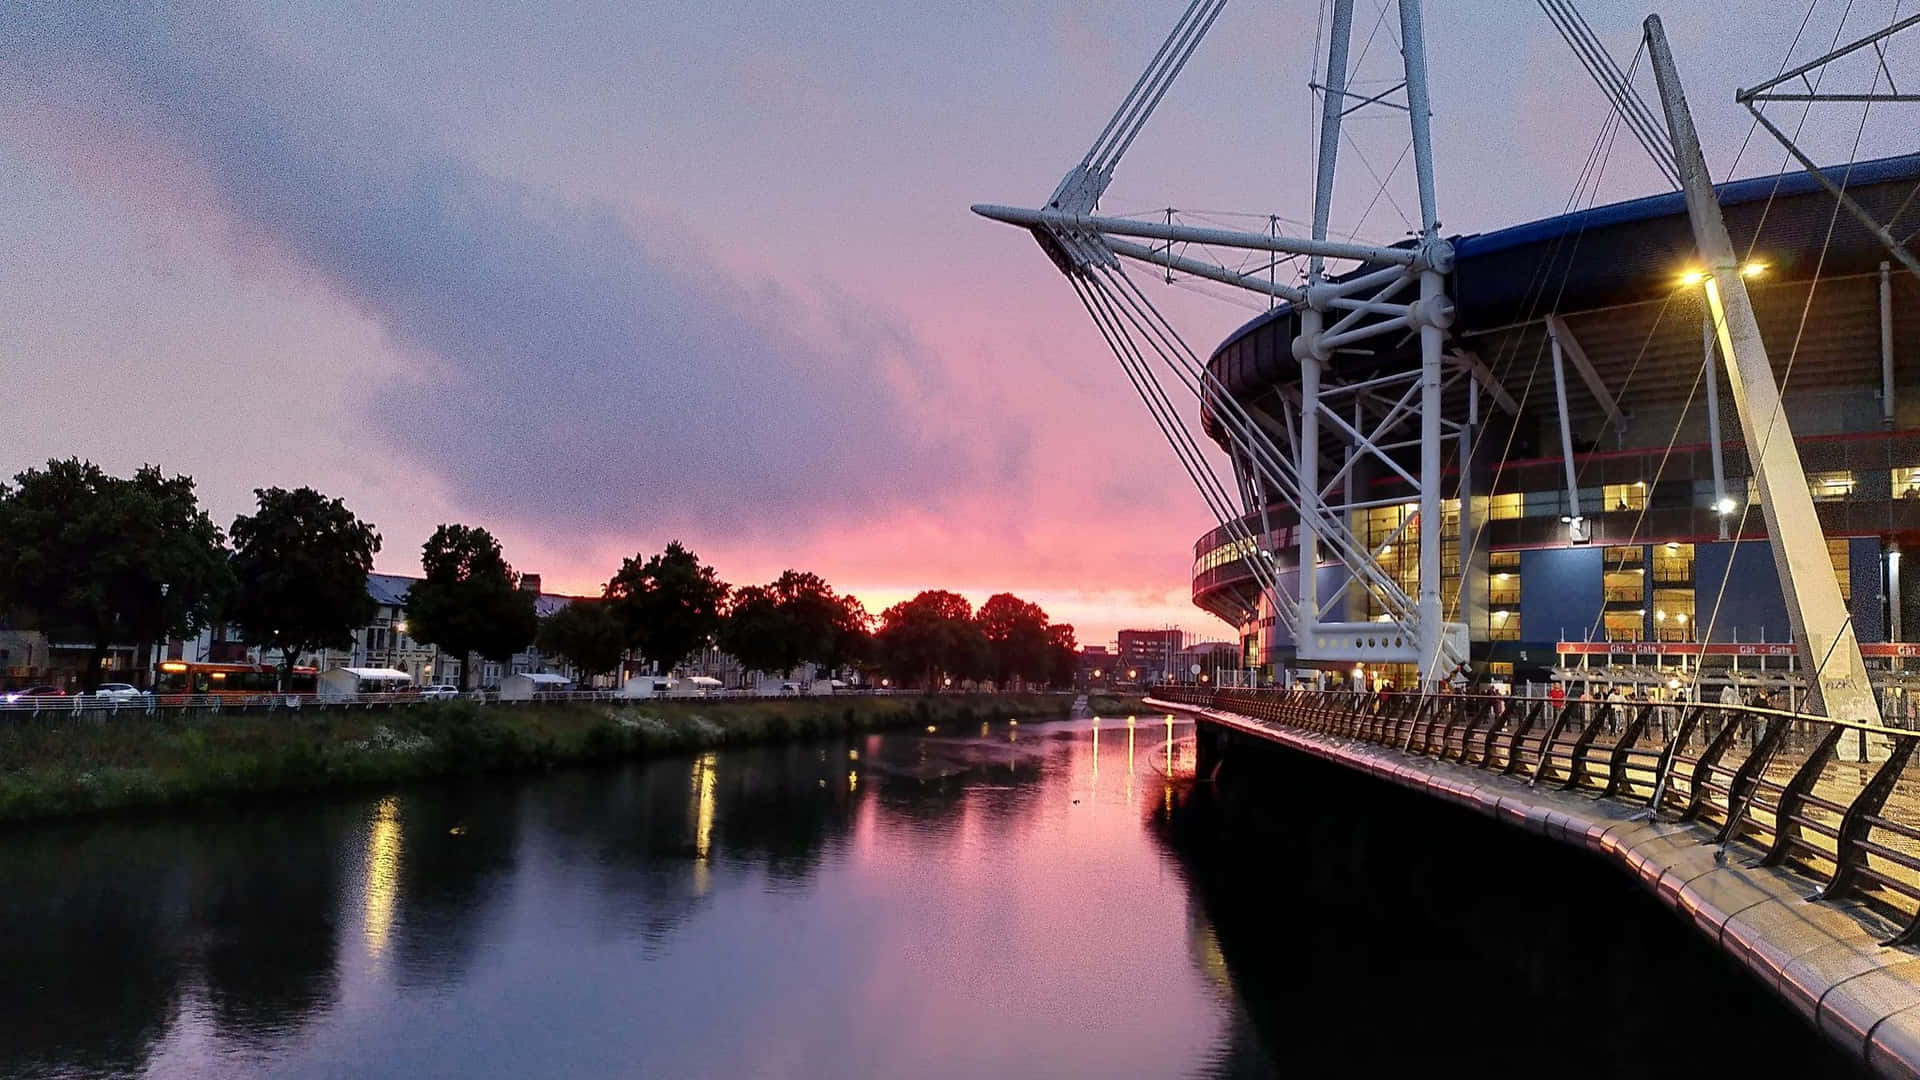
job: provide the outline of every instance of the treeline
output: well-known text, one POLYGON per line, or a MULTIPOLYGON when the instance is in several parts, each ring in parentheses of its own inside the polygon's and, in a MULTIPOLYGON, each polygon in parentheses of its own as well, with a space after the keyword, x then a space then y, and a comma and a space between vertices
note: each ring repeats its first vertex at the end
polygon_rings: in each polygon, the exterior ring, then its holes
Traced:
MULTIPOLYGON (((576 600, 542 621, 497 540, 484 528, 446 523, 422 547, 420 579, 406 598, 407 634, 460 659, 476 655, 501 663, 535 645, 588 676, 610 672, 633 654, 666 672, 713 644, 751 669, 784 675, 805 664, 868 670, 899 686, 935 689, 970 680, 1067 684, 1073 679, 1076 647, 1072 626, 1052 623, 1040 607, 1003 592, 973 611, 964 596, 929 590, 872 616, 855 596, 842 596, 816 574, 789 570, 765 585, 731 586, 677 540, 658 553, 627 558, 595 599, 576 600)), ((28 612, 42 630, 91 643, 85 686, 95 687, 112 643, 186 637, 212 625, 232 626, 246 643, 280 655, 284 675, 304 651, 351 648, 354 632, 373 618, 378 606, 365 587, 382 537, 342 503, 311 489, 255 489, 256 507, 222 531, 198 505, 193 480, 145 466, 129 478, 111 476, 92 463, 68 458, 25 470, 0 489, 0 612, 28 612)))

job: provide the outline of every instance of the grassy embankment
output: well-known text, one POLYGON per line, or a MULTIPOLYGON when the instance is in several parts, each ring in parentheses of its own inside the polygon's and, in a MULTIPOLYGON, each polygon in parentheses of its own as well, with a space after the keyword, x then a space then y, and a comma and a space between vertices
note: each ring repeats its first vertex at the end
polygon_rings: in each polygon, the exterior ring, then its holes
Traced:
POLYGON ((0 721, 0 822, 131 808, 215 803, 270 794, 310 792, 432 778, 534 770, 559 765, 604 762, 750 743, 803 739, 888 728, 970 722, 985 717, 1064 717, 1072 697, 1035 695, 778 699, 767 701, 653 701, 625 704, 481 706, 466 702, 433 703, 393 711, 334 709, 301 712, 204 714, 172 721, 125 715, 103 721, 81 718, 0 721))
POLYGON ((1088 707, 1095 715, 1102 716, 1128 715, 1151 711, 1146 704, 1146 694, 1088 694, 1088 707))

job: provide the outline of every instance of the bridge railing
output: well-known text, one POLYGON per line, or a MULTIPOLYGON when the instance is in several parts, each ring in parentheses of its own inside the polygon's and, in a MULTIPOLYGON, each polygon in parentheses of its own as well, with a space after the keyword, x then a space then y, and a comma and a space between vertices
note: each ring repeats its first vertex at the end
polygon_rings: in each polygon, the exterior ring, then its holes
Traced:
POLYGON ((1817 882, 1819 898, 1859 900, 1894 917, 1906 926, 1887 943, 1908 945, 1920 937, 1920 731, 1839 721, 1820 715, 1714 703, 1569 700, 1557 707, 1545 699, 1494 695, 1163 687, 1155 697, 1235 714, 1263 725, 1370 743, 1519 778, 1532 786, 1582 791, 1643 805, 1666 819, 1697 822, 1713 830, 1713 842, 1752 850, 1760 865, 1787 866, 1817 882))

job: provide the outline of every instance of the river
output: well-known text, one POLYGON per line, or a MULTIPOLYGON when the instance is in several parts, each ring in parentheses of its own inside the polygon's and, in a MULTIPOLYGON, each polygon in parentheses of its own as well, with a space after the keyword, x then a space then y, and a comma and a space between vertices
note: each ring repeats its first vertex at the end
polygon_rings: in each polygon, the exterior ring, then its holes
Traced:
MULTIPOLYGON (((1193 773, 1192 727, 1158 716, 910 731, 456 785, 434 785, 235 811, 15 827, 0 850, 0 1075, 254 1077, 1238 1077, 1415 1071, 1448 1060, 1482 1075, 1643 1075, 1675 1062, 1652 1043, 1574 1068, 1553 1049, 1566 1024, 1530 1015, 1506 970, 1432 940, 1405 940, 1391 895, 1348 901, 1370 846, 1321 825, 1235 843, 1193 773), (1277 860, 1289 837, 1319 838, 1277 860)), ((1552 1014, 1593 1019, 1606 1039, 1620 989, 1607 980, 1582 996, 1580 977, 1534 959, 1522 965, 1552 990, 1552 1014)), ((1693 1018, 1766 1030, 1778 1006, 1691 952, 1682 982, 1704 964, 1711 995, 1738 1003, 1693 1018)), ((1634 940, 1690 940, 1667 914, 1639 912, 1634 940)), ((1789 1016, 1768 1042, 1825 1060, 1789 1016)), ((1499 902, 1525 905, 1516 882, 1499 902)))

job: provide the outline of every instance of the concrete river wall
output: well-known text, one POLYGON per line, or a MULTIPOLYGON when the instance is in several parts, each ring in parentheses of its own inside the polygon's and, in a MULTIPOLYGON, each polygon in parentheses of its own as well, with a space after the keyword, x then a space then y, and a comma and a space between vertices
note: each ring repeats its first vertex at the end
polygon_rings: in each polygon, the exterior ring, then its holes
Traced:
POLYGON ((1187 691, 1150 699, 1150 704, 1197 715, 1201 777, 1235 766, 1235 746, 1251 740, 1279 746, 1473 809, 1489 817, 1614 861, 1877 1076, 1920 1077, 1920 953, 1909 942, 1920 905, 1909 904, 1902 871, 1905 803, 1909 760, 1920 733, 1873 729, 1842 731, 1807 717, 1719 714, 1711 707, 1623 710, 1618 717, 1581 706, 1561 710, 1493 699, 1356 698, 1350 695, 1187 691))

